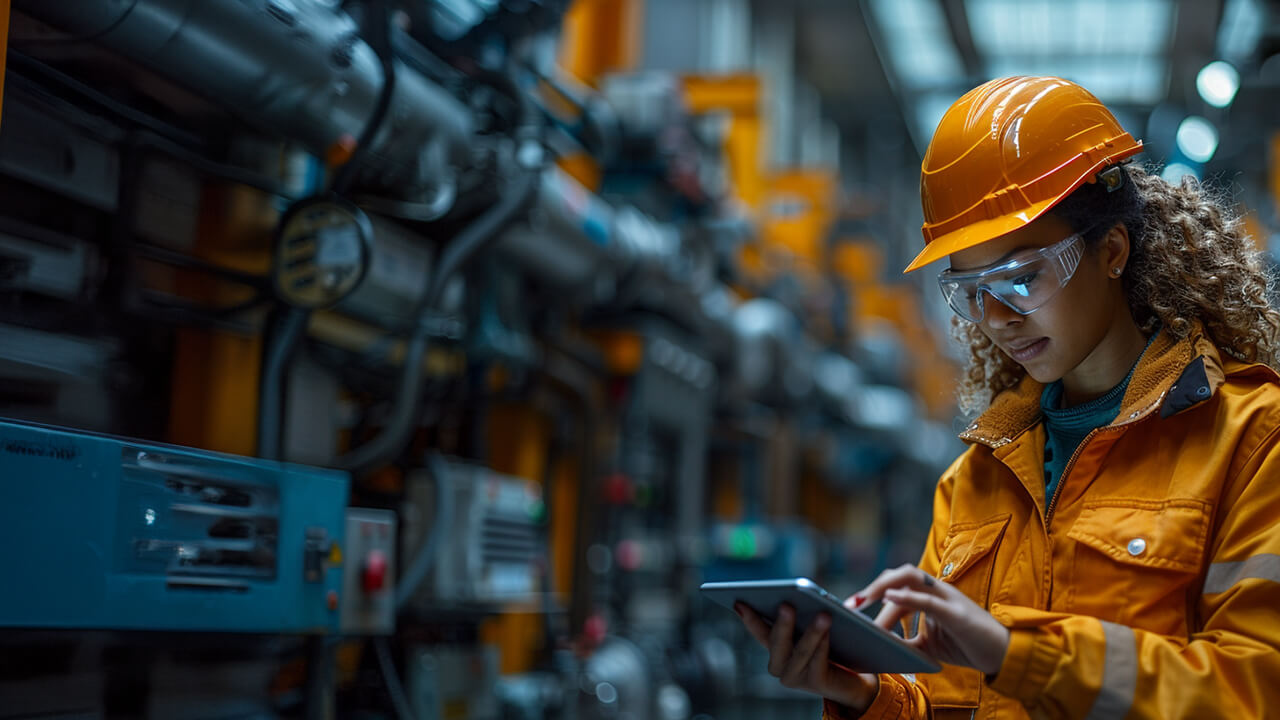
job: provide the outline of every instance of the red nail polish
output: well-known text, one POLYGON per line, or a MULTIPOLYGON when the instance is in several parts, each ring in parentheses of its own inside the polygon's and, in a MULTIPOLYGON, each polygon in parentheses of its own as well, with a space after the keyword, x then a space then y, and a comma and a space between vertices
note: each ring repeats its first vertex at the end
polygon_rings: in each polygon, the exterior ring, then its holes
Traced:
POLYGON ((855 602, 854 605, 855 609, 860 607, 866 602, 866 598, 861 595, 855 595, 854 598, 855 602))

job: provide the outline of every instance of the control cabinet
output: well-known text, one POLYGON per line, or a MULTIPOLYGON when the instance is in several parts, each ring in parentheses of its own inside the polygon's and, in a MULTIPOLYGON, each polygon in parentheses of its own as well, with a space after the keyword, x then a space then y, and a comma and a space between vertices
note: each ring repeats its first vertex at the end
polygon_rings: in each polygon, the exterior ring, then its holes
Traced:
POLYGON ((105 436, 47 426, 0 420, 0 536, 11 555, 5 571, 6 592, 0 593, 0 627, 326 633, 338 631, 341 614, 342 560, 349 482, 345 473, 105 436))

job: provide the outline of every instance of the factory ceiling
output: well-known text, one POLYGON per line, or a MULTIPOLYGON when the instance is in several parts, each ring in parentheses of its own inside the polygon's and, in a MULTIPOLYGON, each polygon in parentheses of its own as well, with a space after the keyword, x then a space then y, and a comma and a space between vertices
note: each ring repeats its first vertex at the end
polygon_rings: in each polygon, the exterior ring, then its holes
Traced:
MULTIPOLYGON (((1268 36, 1265 17, 1275 18, 1274 3, 1266 0, 1131 0, 1123 3, 1090 0, 797 0, 785 4, 794 7, 798 73, 820 93, 824 111, 839 127, 843 137, 856 137, 887 119, 883 108, 894 108, 897 123, 905 125, 918 150, 922 148, 944 109, 965 90, 991 77, 1012 74, 1055 74, 1071 78, 1094 90, 1135 134, 1148 138, 1152 151, 1171 153, 1173 137, 1147 125, 1154 108, 1171 106, 1213 119, 1224 114, 1208 107, 1197 92, 1197 74, 1208 62, 1223 58, 1241 67, 1257 61, 1258 49, 1268 36)), ((757 1, 756 10, 776 11, 779 2, 757 1)))

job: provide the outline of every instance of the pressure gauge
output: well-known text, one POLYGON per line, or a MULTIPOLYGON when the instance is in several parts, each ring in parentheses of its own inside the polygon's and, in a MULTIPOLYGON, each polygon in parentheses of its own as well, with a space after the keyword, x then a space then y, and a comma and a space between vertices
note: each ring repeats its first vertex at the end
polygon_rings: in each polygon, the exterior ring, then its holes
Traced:
POLYGON ((293 306, 306 309, 316 309, 331 306, 349 294, 360 284, 370 263, 373 228, 368 218, 358 207, 336 196, 319 196, 302 200, 291 206, 281 219, 276 235, 273 276, 276 293, 281 300, 293 306))

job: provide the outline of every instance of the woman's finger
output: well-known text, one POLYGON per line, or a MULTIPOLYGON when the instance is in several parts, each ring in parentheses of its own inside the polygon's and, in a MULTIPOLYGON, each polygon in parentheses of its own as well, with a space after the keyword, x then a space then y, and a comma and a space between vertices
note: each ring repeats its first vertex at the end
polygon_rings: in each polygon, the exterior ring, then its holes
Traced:
POLYGON ((814 658, 815 651, 823 639, 828 636, 830 625, 830 617, 821 612, 794 647, 789 661, 780 678, 784 686, 798 686, 808 673, 809 667, 814 658))
POLYGON ((824 632, 814 652, 809 664, 810 673, 810 677, 816 680, 821 680, 825 675, 829 661, 830 639, 830 631, 824 632))
POLYGON ((739 615, 745 627, 754 639, 765 648, 769 648, 769 627, 757 613, 744 603, 739 602, 734 604, 734 609, 739 615))
POLYGON ((945 597, 953 588, 913 565, 904 565, 883 572, 869 585, 845 601, 846 607, 853 609, 865 603, 883 599, 884 593, 893 588, 906 588, 936 593, 945 597))
POLYGON ((911 611, 893 602, 886 597, 884 604, 874 620, 875 624, 888 631, 892 631, 911 611))
POLYGON ((900 586, 907 575, 917 569, 910 564, 882 571, 878 577, 854 596, 855 600, 861 598, 868 602, 874 602, 882 598, 885 589, 900 586))
POLYGON ((956 615, 955 608, 937 595, 926 592, 898 588, 886 591, 886 600, 892 602, 906 611, 915 612, 924 612, 945 622, 954 620, 956 615))
POLYGON ((902 640, 909 646, 925 653, 931 655, 926 646, 930 644, 930 639, 928 634, 924 632, 920 632, 913 636, 902 640))
POLYGON ((768 670, 774 677, 781 677, 789 662, 794 648, 794 629, 795 617, 794 610, 790 605, 784 604, 779 606, 776 619, 769 635, 768 647, 770 655, 768 670))

